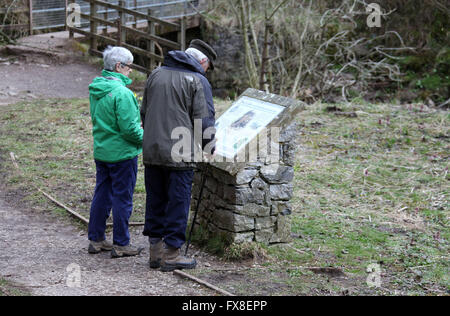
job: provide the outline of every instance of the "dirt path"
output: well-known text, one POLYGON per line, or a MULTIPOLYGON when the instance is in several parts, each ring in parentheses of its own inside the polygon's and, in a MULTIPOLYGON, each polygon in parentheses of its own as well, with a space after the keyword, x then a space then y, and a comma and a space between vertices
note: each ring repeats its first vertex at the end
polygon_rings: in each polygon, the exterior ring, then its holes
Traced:
MULTIPOLYGON (((38 213, 32 210, 21 210, 6 204, 0 190, 0 277, 18 284, 31 291, 35 295, 56 295, 60 296, 73 295, 87 295, 91 296, 102 295, 159 295, 194 296, 215 295, 211 291, 189 281, 180 279, 174 275, 151 270, 148 266, 148 249, 139 257, 114 260, 110 258, 110 253, 103 253, 99 255, 89 255, 87 251, 88 242, 86 232, 49 214, 38 213)), ((148 242, 137 229, 131 232, 133 243, 147 248, 148 242)))
POLYGON ((88 86, 101 70, 99 66, 95 66, 82 62, 82 53, 73 50, 65 32, 59 32, 56 36, 49 34, 38 35, 22 39, 18 46, 10 46, 0 49, 0 77, 4 79, 0 81, 0 105, 9 104, 29 99, 54 98, 77 98, 88 97, 88 86))
POLYGON ((64 98, 77 98, 88 97, 88 86, 95 77, 99 75, 99 70, 92 66, 78 63, 50 65, 48 62, 38 63, 28 63, 16 60, 12 62, 6 62, 0 63, 0 77, 7 80, 0 80, 0 105, 10 104, 29 99, 64 98))

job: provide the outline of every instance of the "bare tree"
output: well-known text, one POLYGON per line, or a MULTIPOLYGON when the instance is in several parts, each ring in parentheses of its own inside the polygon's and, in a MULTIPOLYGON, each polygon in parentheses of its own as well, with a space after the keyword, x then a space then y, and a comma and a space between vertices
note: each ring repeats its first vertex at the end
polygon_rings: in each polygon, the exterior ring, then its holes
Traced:
MULTIPOLYGON (((356 30, 367 17, 365 8, 369 4, 362 0, 336 0, 329 6, 324 5, 324 1, 300 0, 261 1, 251 0, 227 0, 228 8, 222 7, 235 17, 236 25, 242 34, 248 83, 252 87, 293 97, 322 98, 331 94, 339 94, 344 100, 348 100, 348 90, 365 91, 371 82, 380 81, 399 81, 401 76, 400 68, 396 63, 398 53, 412 49, 406 46, 398 33, 390 32, 370 37, 356 36, 356 30), (388 37, 396 46, 385 46, 388 37)), ((214 8, 220 10, 220 0, 214 8)), ((392 12, 382 12, 386 16, 392 12)))
MULTIPOLYGON (((17 24, 23 24, 27 22, 28 18, 21 13, 16 13, 15 9, 18 9, 26 7, 24 0, 0 0, 0 8, 3 9, 0 15, 1 26, 17 24)), ((18 38, 23 36, 24 32, 19 30, 9 29, 11 30, 0 28, 0 36, 6 43, 11 44, 15 44, 14 38, 18 38)))

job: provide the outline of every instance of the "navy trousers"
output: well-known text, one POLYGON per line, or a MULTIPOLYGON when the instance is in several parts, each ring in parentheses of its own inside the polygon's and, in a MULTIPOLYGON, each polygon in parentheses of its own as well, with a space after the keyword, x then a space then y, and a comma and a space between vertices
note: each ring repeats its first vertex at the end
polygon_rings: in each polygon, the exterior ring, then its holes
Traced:
POLYGON ((188 171, 172 170, 156 167, 145 166, 145 177, 147 197, 146 202, 146 219, 144 231, 144 235, 156 239, 164 239, 165 244, 173 248, 180 249, 186 241, 186 230, 190 207, 193 180, 194 174, 193 170, 188 171))
POLYGON ((113 239, 114 245, 121 246, 128 246, 130 243, 130 236, 128 227, 133 208, 133 196, 137 178, 137 168, 138 157, 133 159, 117 163, 107 163, 96 161, 96 167, 97 171, 95 192, 91 207, 88 236, 90 241, 99 242, 105 240, 106 222, 110 215, 112 208, 113 218, 113 239))

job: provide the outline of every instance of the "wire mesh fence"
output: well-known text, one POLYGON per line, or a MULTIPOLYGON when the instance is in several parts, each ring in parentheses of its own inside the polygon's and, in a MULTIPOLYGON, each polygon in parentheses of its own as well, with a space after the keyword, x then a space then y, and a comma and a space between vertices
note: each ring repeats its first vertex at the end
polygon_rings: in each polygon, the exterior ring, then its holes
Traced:
MULTIPOLYGON (((146 14, 150 8, 153 12, 153 16, 163 19, 173 19, 185 16, 189 16, 197 14, 200 2, 199 0, 124 0, 126 8, 138 11, 146 14)), ((32 0, 33 10, 33 30, 47 29, 50 28, 64 27, 66 19, 66 10, 67 0, 32 0)), ((113 21, 118 18, 118 14, 116 10, 106 8, 98 6, 97 14, 105 17, 108 21, 113 21)), ((82 14, 90 14, 90 5, 88 1, 76 0, 75 2, 80 5, 82 14)), ((136 23, 146 22, 146 20, 136 20, 132 17, 126 14, 126 22, 128 25, 136 23)), ((89 27, 89 21, 85 19, 81 19, 81 27, 89 27)), ((117 5, 119 4, 119 0, 103 0, 106 2, 117 5)))
POLYGON ((33 30, 45 29, 46 28, 60 27, 65 25, 66 7, 66 0, 35 0, 32 2, 33 12, 32 16, 33 18, 33 30))

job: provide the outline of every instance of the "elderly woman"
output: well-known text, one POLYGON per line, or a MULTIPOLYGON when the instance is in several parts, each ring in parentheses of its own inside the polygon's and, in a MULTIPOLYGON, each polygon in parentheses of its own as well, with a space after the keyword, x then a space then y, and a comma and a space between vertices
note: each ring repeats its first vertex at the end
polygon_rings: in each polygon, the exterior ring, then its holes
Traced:
POLYGON ((133 195, 136 183, 137 173, 137 156, 142 153, 143 130, 141 126, 140 111, 137 101, 133 92, 126 87, 133 82, 128 77, 131 71, 130 65, 133 61, 133 55, 127 49, 120 47, 108 47, 103 54, 104 58, 104 69, 101 77, 96 78, 89 87, 90 95, 90 108, 93 127, 94 149, 94 155, 96 166, 96 186, 91 208, 88 237, 90 241, 89 254, 97 254, 103 251, 112 251, 112 258, 140 255, 142 248, 131 247, 128 226, 133 207, 133 195), (105 239, 106 222, 110 215, 111 209, 113 214, 113 245, 105 239))

